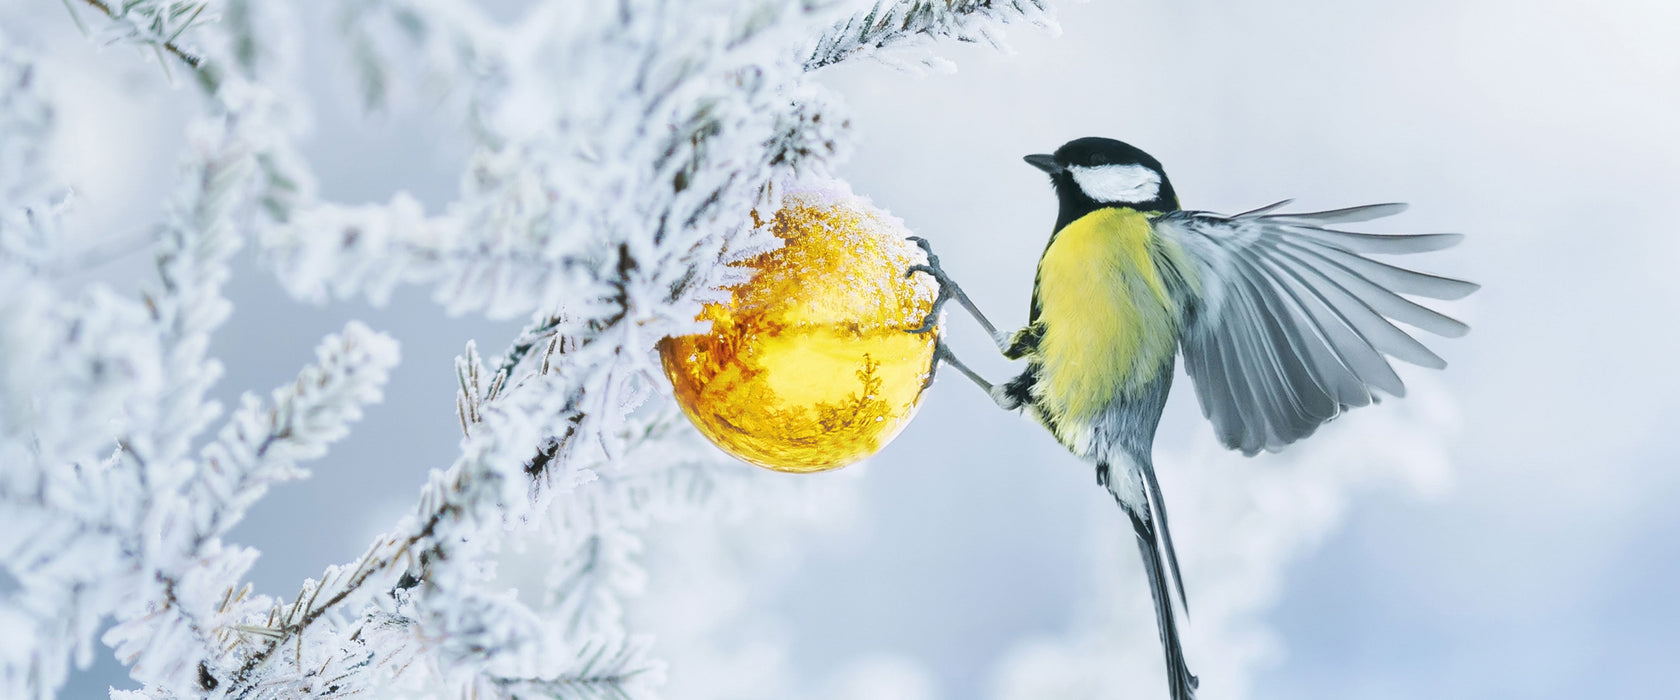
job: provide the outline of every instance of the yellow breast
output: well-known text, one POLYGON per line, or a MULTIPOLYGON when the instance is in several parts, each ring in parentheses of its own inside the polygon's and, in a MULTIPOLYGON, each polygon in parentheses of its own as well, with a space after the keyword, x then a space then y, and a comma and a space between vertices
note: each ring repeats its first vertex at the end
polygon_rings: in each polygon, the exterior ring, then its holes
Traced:
POLYGON ((1042 373, 1036 387, 1045 408, 1065 426, 1091 419, 1118 395, 1134 395, 1155 378, 1175 350, 1179 318, 1155 262, 1163 242, 1154 236, 1147 214, 1126 208, 1105 208, 1091 213, 1065 226, 1055 237, 1039 264, 1037 290, 1043 334, 1036 350, 1042 373))

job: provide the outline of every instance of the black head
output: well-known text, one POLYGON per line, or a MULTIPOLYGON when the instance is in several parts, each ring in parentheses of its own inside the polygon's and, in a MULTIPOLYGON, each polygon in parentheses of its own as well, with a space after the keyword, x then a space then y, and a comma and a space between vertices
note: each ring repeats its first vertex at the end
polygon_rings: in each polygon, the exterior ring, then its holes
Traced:
POLYGON ((1035 154, 1024 157, 1027 162, 1049 174, 1062 204, 1057 229, 1096 209, 1106 207, 1127 207, 1143 211, 1170 211, 1179 209, 1177 197, 1159 161, 1141 150, 1121 141, 1097 137, 1085 137, 1068 142, 1051 154, 1035 154))

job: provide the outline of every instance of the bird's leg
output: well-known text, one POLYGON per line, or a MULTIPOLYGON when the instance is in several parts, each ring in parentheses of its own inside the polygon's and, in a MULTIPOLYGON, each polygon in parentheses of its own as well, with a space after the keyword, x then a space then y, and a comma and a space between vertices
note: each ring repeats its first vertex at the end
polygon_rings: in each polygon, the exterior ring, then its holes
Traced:
POLYGON ((933 364, 929 371, 927 380, 924 384, 924 389, 931 385, 938 366, 942 363, 952 366, 985 392, 1004 410, 1013 410, 1019 407, 1019 402, 1008 396, 1003 387, 989 382, 958 359, 946 344, 942 340, 936 342, 933 364))
MULTIPOLYGON (((922 238, 913 236, 908 239, 923 249, 928 261, 926 265, 914 265, 907 269, 905 276, 909 277, 919 272, 925 273, 935 278, 939 290, 932 308, 918 327, 906 331, 915 334, 925 334, 935 330, 941 308, 947 301, 955 299, 972 315, 989 334, 1002 352, 1008 355, 1009 341, 998 334, 995 327, 960 288, 943 270, 928 241, 922 238)), ((1019 407, 1020 402, 1006 393, 1001 386, 989 382, 958 359, 942 339, 936 341, 934 358, 923 389, 931 385, 940 363, 951 365, 984 391, 1002 408, 1010 411, 1019 407)))
POLYGON ((940 363, 947 364, 955 368, 983 390, 990 393, 995 386, 959 360, 943 340, 938 340, 935 346, 933 362, 934 367, 930 370, 927 383, 923 387, 931 386, 934 373, 940 363))
POLYGON ((907 269, 905 276, 909 277, 919 272, 927 274, 935 279, 938 285, 938 292, 931 311, 925 316, 920 326, 909 331, 913 333, 927 333, 934 329, 944 303, 954 299, 978 322, 993 340, 1001 352, 1008 353, 1009 338, 1000 334, 996 328, 977 307, 956 282, 947 275, 941 266, 938 257, 932 251, 930 243, 926 239, 916 236, 912 236, 907 239, 920 247, 926 255, 927 264, 914 265, 907 269))

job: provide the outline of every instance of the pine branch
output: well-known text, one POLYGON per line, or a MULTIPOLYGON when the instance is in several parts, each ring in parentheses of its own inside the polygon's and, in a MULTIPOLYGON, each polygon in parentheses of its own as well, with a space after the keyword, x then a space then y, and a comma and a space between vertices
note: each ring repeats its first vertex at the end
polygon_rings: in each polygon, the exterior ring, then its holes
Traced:
POLYGON ((22 279, 53 265, 53 255, 60 236, 58 230, 59 214, 69 199, 68 189, 54 177, 49 168, 47 146, 56 126, 56 111, 44 86, 40 68, 31 55, 15 46, 0 47, 0 265, 22 267, 20 273, 5 275, 12 280, 22 279))
MULTIPOLYGON (((655 319, 635 316, 659 308, 659 322, 680 329, 693 312, 668 310, 672 302, 712 286, 687 261, 718 258, 731 240, 716 233, 725 220, 713 209, 723 202, 755 202, 776 174, 814 165, 836 152, 843 120, 822 121, 820 93, 796 92, 800 100, 766 100, 761 111, 775 116, 757 136, 732 142, 714 105, 663 112, 665 104, 679 104, 685 77, 698 81, 705 75, 690 67, 673 79, 648 85, 639 113, 675 119, 672 137, 654 139, 655 181, 630 186, 614 185, 612 176, 592 175, 580 191, 548 188, 541 179, 562 171, 545 143, 520 147, 521 159, 488 158, 475 167, 479 174, 458 207, 442 217, 425 217, 401 197, 390 208, 316 209, 264 242, 293 293, 316 297, 330 284, 338 297, 363 291, 380 301, 396 283, 440 280, 454 310, 540 308, 560 298, 573 300, 567 316, 540 316, 485 377, 474 359, 461 365, 461 408, 470 443, 496 431, 496 409, 524 395, 510 374, 539 347, 545 348, 538 377, 551 377, 544 393, 553 399, 540 412, 550 421, 517 476, 471 459, 460 462, 429 488, 417 518, 420 531, 401 540, 416 563, 399 584, 429 591, 421 600, 439 597, 438 566, 453 566, 451 545, 464 539, 460 529, 493 512, 497 523, 526 511, 509 499, 532 497, 510 489, 569 483, 579 473, 578 450, 593 445, 619 408, 612 404, 625 375, 613 367, 635 357, 629 377, 646 376, 640 356, 663 331, 644 335, 635 329, 655 319), (642 218, 653 237, 629 237, 603 260, 598 234, 555 228, 552 217, 578 201, 609 201, 591 192, 606 185, 640 193, 661 204, 642 218), (449 279, 492 279, 508 274, 524 261, 550 280, 522 280, 496 289, 569 290, 567 294, 548 293, 507 306, 490 298, 462 294, 468 287, 449 279), (708 152, 733 153, 757 151, 758 179, 740 180, 734 160, 713 175, 708 152), (527 252, 499 246, 521 239, 496 238, 528 226, 540 246, 527 252), (331 260, 350 267, 327 269, 303 261, 331 260), (504 211, 532 212, 538 216, 509 220, 504 211), (660 244, 685 252, 683 257, 667 258, 660 244), (532 186, 543 201, 534 207, 528 204, 532 186), (325 229, 343 232, 332 236, 305 235, 325 229), (495 213, 489 220, 468 206, 495 213), (578 281, 560 287, 564 275, 578 281)), ((303 623, 249 658, 248 668, 259 664, 321 613, 303 612, 303 623)), ((729 45, 744 51, 755 32, 734 34, 729 45)), ((731 89, 776 95, 730 78, 731 89)), ((638 127, 625 136, 640 140, 652 128, 638 127)), ((587 154, 579 172, 599 170, 587 154)), ((748 208, 735 203, 734 215, 743 222, 748 208)), ((424 16, 411 8, 408 21, 424 16)), ((597 219, 572 215, 579 222, 597 219)))
POLYGON ((493 682, 513 700, 524 698, 550 698, 556 700, 594 700, 600 698, 611 698, 615 700, 632 700, 655 697, 650 690, 663 682, 664 665, 647 657, 649 643, 645 638, 614 643, 596 642, 587 644, 575 653, 580 662, 576 667, 551 677, 531 679, 493 678, 493 682))
POLYGON ((192 3, 170 2, 167 7, 157 8, 144 3, 125 2, 118 8, 103 0, 81 0, 102 13, 108 18, 125 25, 130 37, 137 41, 154 46, 171 55, 194 71, 200 71, 204 66, 204 61, 200 56, 177 45, 177 40, 186 30, 196 26, 207 3, 192 3))
MULTIPOLYGON (((628 591, 639 527, 658 511, 709 499, 717 484, 643 448, 672 442, 668 432, 626 429, 626 415, 651 392, 653 342, 693 328, 698 305, 744 274, 728 264, 775 244, 750 226, 752 210, 775 206, 782 181, 825 168, 848 148, 847 122, 821 89, 804 81, 808 39, 839 19, 806 1, 754 0, 717 15, 678 2, 631 0, 611 6, 544 1, 516 25, 499 25, 462 0, 353 0, 365 27, 385 26, 424 46, 367 46, 406 53, 372 67, 430 63, 461 86, 477 147, 457 201, 433 215, 401 194, 384 206, 350 207, 316 201, 312 178, 295 145, 306 117, 297 106, 283 12, 249 0, 228 0, 221 25, 198 2, 83 0, 110 20, 104 38, 150 46, 195 70, 209 118, 193 122, 191 166, 159 237, 158 282, 137 301, 110 296, 69 305, 30 272, 0 282, 1 337, 0 382, 26 390, 53 381, 59 398, 1 406, 0 457, 29 467, 0 473, 0 558, 25 592, 0 602, 0 617, 32 625, 27 657, 0 656, 0 683, 44 698, 61 682, 70 652, 83 663, 104 615, 118 620, 105 639, 147 687, 136 696, 331 697, 363 691, 417 666, 488 693, 622 696, 646 693, 662 675, 644 647, 614 631, 612 601, 628 591), (362 296, 381 302, 398 284, 427 284, 448 311, 534 318, 503 354, 487 364, 471 346, 457 368, 465 439, 458 459, 431 476, 413 513, 348 565, 330 568, 283 603, 238 584, 257 553, 221 539, 271 483, 302 475, 295 462, 318 455, 376 395, 396 352, 388 341, 356 325, 324 343, 317 364, 265 402, 248 396, 208 447, 192 452, 218 410, 206 396, 221 370, 206 348, 229 308, 221 292, 244 229, 251 229, 281 280, 299 298, 362 296), (599 518, 586 537, 623 546, 578 575, 575 593, 596 585, 601 595, 531 607, 504 594, 484 573, 502 532, 545 521, 547 503, 598 480, 584 501, 599 518), (557 616, 574 613, 595 623, 555 626, 557 616), (102 464, 91 458, 113 443, 121 448, 102 464), (644 471, 615 471, 646 457, 644 471)), ((846 56, 897 44, 893 36, 981 33, 951 16, 994 11, 988 5, 945 9, 869 35, 846 56)))
MULTIPOLYGON (((811 71, 860 57, 883 57, 882 53, 890 49, 917 45, 933 39, 950 38, 969 43, 984 43, 998 50, 1008 50, 1001 37, 1001 26, 1019 21, 1052 30, 1056 28, 1045 0, 895 0, 875 3, 869 10, 845 19, 819 40, 804 62, 805 69, 811 71)), ((920 62, 926 67, 939 68, 944 64, 931 57, 923 57, 920 62)))
POLYGON ((296 465, 300 461, 324 456, 328 445, 347 436, 350 424, 361 418, 362 407, 379 402, 389 373, 399 359, 396 341, 353 321, 338 335, 328 335, 317 348, 317 363, 304 368, 294 383, 276 389, 267 405, 248 393, 215 442, 205 447, 201 458, 207 467, 189 487, 189 498, 197 502, 223 504, 212 512, 198 533, 201 539, 222 536, 265 491, 268 484, 306 476, 296 465))

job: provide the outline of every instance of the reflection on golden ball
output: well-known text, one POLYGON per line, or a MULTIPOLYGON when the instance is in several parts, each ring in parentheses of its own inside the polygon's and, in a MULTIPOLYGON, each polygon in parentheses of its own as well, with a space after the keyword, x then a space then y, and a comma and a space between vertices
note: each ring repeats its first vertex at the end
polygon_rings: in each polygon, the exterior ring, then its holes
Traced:
POLYGON ((909 334, 932 308, 937 288, 925 274, 905 278, 905 269, 926 260, 901 223, 839 185, 836 189, 790 192, 768 227, 785 245, 743 263, 755 271, 751 281, 729 289, 728 303, 707 304, 698 318, 711 322, 711 333, 663 339, 658 348, 679 404, 698 429, 719 447, 748 462, 779 471, 814 472, 840 467, 875 453, 900 432, 913 415, 932 364, 935 334, 909 334))

